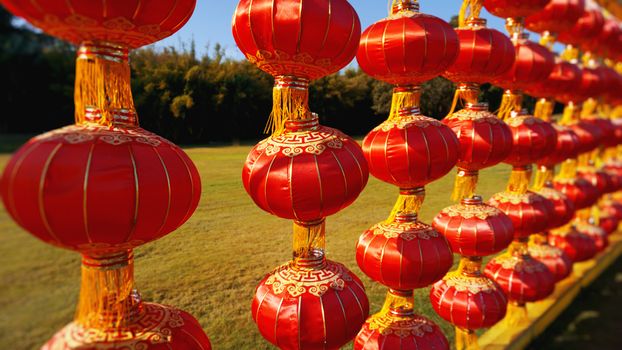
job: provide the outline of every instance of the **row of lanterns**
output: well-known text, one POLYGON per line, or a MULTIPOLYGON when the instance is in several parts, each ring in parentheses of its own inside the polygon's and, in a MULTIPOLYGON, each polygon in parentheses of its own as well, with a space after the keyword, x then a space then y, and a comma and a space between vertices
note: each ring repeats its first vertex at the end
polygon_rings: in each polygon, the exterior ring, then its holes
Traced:
MULTIPOLYGON (((572 270, 572 263, 588 260, 604 249, 622 217, 622 207, 615 193, 622 189, 622 164, 616 148, 622 141, 622 124, 614 116, 622 117, 621 78, 612 63, 622 58, 620 23, 603 17, 600 10, 581 0, 464 0, 457 30, 438 18, 421 12, 417 0, 393 0, 389 16, 363 31, 356 12, 347 0, 240 0, 233 16, 233 37, 247 59, 274 77, 273 108, 266 131, 271 135, 251 149, 242 173, 244 187, 257 206, 271 214, 293 221, 293 259, 263 277, 252 301, 252 316, 264 338, 280 349, 337 349, 354 339, 354 349, 449 349, 449 342, 436 324, 416 313, 413 290, 431 286, 430 300, 436 313, 456 327, 456 345, 460 350, 477 346, 476 330, 492 326, 506 317, 510 325, 526 321, 526 303, 545 299, 572 270), (364 73, 394 86, 390 116, 365 137, 362 147, 341 131, 320 125, 318 115, 309 110, 309 83, 344 68, 355 57, 364 73), (397 201, 386 219, 364 231, 356 246, 356 259, 361 271, 388 289, 383 308, 372 316, 362 281, 343 265, 325 257, 326 219, 353 203, 364 188, 370 174, 396 187, 397 201), (419 108, 422 83, 442 74, 457 85, 452 111, 442 122, 423 115, 419 108), (425 197, 425 187, 457 167, 453 198, 455 204, 442 210, 429 226, 417 217, 425 197), (477 193, 478 172, 503 162, 513 167, 506 189, 485 202, 477 193), (479 97, 480 84, 493 83, 506 89, 496 116, 479 97), (488 27, 480 15, 482 8, 506 20, 509 36, 488 27), (533 116, 522 109, 523 92, 539 98, 533 116), (551 50, 555 39, 569 45, 558 58, 551 50), (542 35, 541 44, 529 41, 525 27, 542 35), (553 120, 555 103, 566 104, 561 120, 553 120), (462 256, 457 270, 451 271, 453 252, 462 256), (482 267, 484 258, 501 252, 507 250, 482 267)), ((174 308, 142 301, 133 284, 133 249, 173 231, 190 217, 198 205, 201 186, 197 168, 179 147, 139 127, 130 89, 129 51, 160 40, 180 29, 194 11, 195 0, 160 1, 143 7, 139 1, 85 3, 2 0, 4 7, 52 35, 79 45, 75 86, 76 124, 33 138, 14 155, 3 173, 0 189, 7 210, 17 223, 45 242, 82 254, 82 283, 75 321, 56 334, 43 349, 210 349, 210 342, 193 316, 174 308)))

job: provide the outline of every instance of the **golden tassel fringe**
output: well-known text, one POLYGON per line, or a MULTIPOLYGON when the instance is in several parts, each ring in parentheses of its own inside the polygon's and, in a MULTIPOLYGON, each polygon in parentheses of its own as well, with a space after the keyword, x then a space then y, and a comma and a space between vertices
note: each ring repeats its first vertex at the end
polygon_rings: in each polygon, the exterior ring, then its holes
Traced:
POLYGON ((460 328, 456 328, 456 350, 479 350, 478 338, 476 334, 473 330, 464 330, 460 328))
POLYGON ((591 98, 590 98, 584 102, 582 108, 581 112, 581 116, 582 118, 586 118, 591 116, 595 113, 597 109, 598 103, 595 99, 591 98))
POLYGON ((414 309, 414 292, 411 290, 407 291, 403 291, 390 289, 387 293, 384 303, 382 308, 378 314, 386 315, 392 310, 399 310, 399 313, 405 313, 403 314, 413 313, 414 309))
POLYGON ((103 257, 91 257, 83 256, 81 286, 78 306, 75 321, 87 328, 117 328, 127 323, 137 303, 132 294, 134 285, 134 275, 133 254, 131 250, 103 257))
POLYGON ((579 56, 579 49, 571 45, 567 45, 563 51, 560 55, 561 59, 568 62, 572 62, 578 60, 579 56))
POLYGON ((560 173, 559 171, 558 178, 561 179, 572 179, 576 176, 577 170, 577 160, 575 159, 568 159, 561 164, 560 173))
POLYGON ((534 113, 534 117, 535 117, 548 122, 552 122, 552 118, 554 109, 555 102, 549 99, 542 98, 537 101, 535 105, 534 113))
POLYGON ((424 201, 425 197, 425 190, 422 186, 421 188, 407 189, 400 189, 400 193, 396 202, 391 212, 389 218, 385 221, 388 223, 394 222, 396 217, 400 213, 411 213, 415 214, 418 213, 424 201))
POLYGON ((309 82, 305 79, 289 76, 280 76, 275 78, 275 85, 273 89, 273 108, 266 126, 264 132, 270 134, 277 136, 281 134, 285 131, 285 126, 288 121, 306 120, 311 118, 311 113, 308 103, 309 94, 308 87, 309 82))
POLYGON ((312 222, 303 222, 295 221, 293 225, 293 254, 295 263, 300 266, 312 267, 324 263, 325 237, 325 221, 324 219, 312 222))
POLYGON ((498 114, 499 119, 504 120, 504 121, 508 119, 512 116, 512 112, 520 112, 522 105, 522 94, 512 90, 507 90, 502 97, 502 99, 498 114))
POLYGON ((529 319, 527 309, 525 305, 520 305, 514 302, 509 302, 507 309, 507 314, 505 320, 507 327, 514 327, 521 326, 525 325, 529 323, 529 319))
POLYGON ((456 110, 459 102, 463 105, 468 104, 476 104, 478 101, 480 90, 479 86, 476 84, 459 84, 455 91, 454 96, 451 107, 447 115, 448 116, 452 115, 456 110))
POLYGON ((458 169, 457 175, 455 179, 453 191, 452 190, 451 200, 455 202, 459 202, 463 199, 472 197, 475 193, 476 188, 478 180, 478 171, 471 171, 462 169, 458 169))
POLYGON ((98 122, 103 125, 112 125, 112 111, 122 109, 135 110, 131 89, 130 78, 130 67, 127 59, 114 59, 102 54, 95 54, 99 48, 86 44, 80 48, 76 62, 76 74, 74 95, 75 105, 75 119, 78 124, 86 121, 86 107, 95 107, 101 111, 102 117, 98 122))
POLYGON ((531 177, 531 165, 526 167, 515 167, 513 168, 506 188, 508 192, 519 194, 523 194, 527 193, 531 177))
POLYGON ((548 182, 553 181, 554 173, 554 168, 550 167, 542 166, 538 168, 535 177, 533 187, 534 191, 538 191, 545 187, 548 182))
POLYGON ((399 115, 399 111, 404 108, 416 107, 420 107, 421 92, 420 87, 416 86, 407 86, 405 87, 397 87, 393 89, 391 108, 390 112, 389 119, 393 119, 399 115))
POLYGON ((577 120, 577 112, 577 107, 574 103, 570 102, 566 106, 563 111, 562 118, 559 123, 561 125, 568 126, 574 124, 577 120))
POLYGON ((466 26, 468 19, 473 18, 479 18, 483 4, 483 0, 463 0, 463 3, 460 9, 459 16, 459 27, 462 28, 466 26))

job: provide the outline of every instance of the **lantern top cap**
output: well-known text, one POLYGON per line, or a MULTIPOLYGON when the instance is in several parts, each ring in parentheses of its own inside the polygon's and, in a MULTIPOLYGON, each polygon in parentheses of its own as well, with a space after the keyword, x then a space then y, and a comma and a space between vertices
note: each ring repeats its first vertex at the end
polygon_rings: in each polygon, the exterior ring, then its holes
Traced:
POLYGON ((479 102, 475 103, 468 103, 466 104, 466 108, 467 110, 476 111, 488 111, 489 107, 488 103, 486 102, 479 102))
POLYGON ((414 222, 418 220, 418 214, 414 212, 398 212, 395 218, 395 221, 399 223, 414 222))
POLYGON ((420 7, 419 3, 415 0, 393 0, 393 2, 391 10, 391 14, 393 15, 402 12, 410 11, 411 12, 418 12, 420 11, 420 7))
POLYGON ((461 203, 465 205, 479 205, 483 204, 483 199, 482 197, 478 195, 474 195, 473 197, 467 198, 462 199, 461 203))
POLYGON ((402 116, 416 115, 421 115, 420 108, 416 106, 411 106, 413 107, 408 107, 399 109, 398 111, 398 115, 404 117, 402 116))
POLYGON ((487 21, 485 18, 471 17, 467 20, 467 22, 466 23, 468 27, 477 28, 482 27, 486 27, 487 23, 487 21))

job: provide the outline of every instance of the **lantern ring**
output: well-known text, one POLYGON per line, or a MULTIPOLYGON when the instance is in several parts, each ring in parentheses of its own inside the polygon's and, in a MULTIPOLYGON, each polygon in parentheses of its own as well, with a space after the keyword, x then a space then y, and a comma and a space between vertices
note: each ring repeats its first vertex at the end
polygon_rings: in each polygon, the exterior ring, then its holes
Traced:
POLYGON ((275 88, 283 89, 285 88, 303 90, 307 90, 309 87, 309 79, 299 77, 291 75, 281 75, 275 77, 275 82, 274 84, 275 88))
POLYGON ((84 42, 77 51, 77 59, 88 60, 99 58, 118 63, 125 63, 129 61, 129 49, 123 46, 105 42, 100 42, 96 43, 92 42, 84 42))
POLYGON ((82 255, 82 263, 84 267, 100 270, 114 270, 128 266, 133 259, 133 251, 129 250, 121 252, 110 254, 111 255, 94 256, 82 255))

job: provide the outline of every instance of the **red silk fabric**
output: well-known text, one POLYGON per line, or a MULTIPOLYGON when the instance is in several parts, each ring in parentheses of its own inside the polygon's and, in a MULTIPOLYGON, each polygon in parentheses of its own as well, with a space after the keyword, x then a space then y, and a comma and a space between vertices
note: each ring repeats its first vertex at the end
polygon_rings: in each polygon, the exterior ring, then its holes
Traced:
POLYGON ((574 92, 581 83, 582 75, 581 69, 575 64, 564 61, 558 61, 554 66, 552 71, 546 79, 540 82, 537 82, 527 89, 528 93, 534 96, 548 98, 553 98, 563 103, 567 103, 573 99, 569 100, 565 98, 574 92))
POLYGON ((188 219, 197 207, 201 191, 201 185, 199 175, 193 163, 182 150, 165 139, 139 128, 88 126, 69 126, 33 138, 19 150, 8 163, 0 183, 0 192, 7 210, 18 224, 45 242, 91 255, 113 252, 123 249, 130 249, 163 236, 176 229, 188 219))
MULTIPOLYGON (((620 92, 622 88, 622 76, 619 74, 612 68, 602 65, 596 68, 599 72, 602 78, 603 90, 604 98, 607 103, 615 104, 619 100, 620 92)), ((610 122, 609 118, 606 120, 610 122)))
POLYGON ((529 249, 529 253, 531 257, 545 265, 553 276, 555 283, 559 282, 569 276, 572 271, 572 265, 573 263, 569 256, 561 249, 547 244, 535 245, 530 244, 529 249))
POLYGON ((536 163, 540 166, 546 166, 551 167, 568 159, 573 159, 577 157, 579 153, 578 153, 580 141, 576 133, 570 128, 565 126, 561 126, 557 124, 552 124, 557 132, 557 142, 554 150, 544 157, 539 159, 536 163))
POLYGON ((497 30, 484 27, 471 28, 470 27, 456 29, 460 45, 458 56, 456 60, 446 71, 443 75, 447 78, 458 83, 463 82, 483 84, 492 81, 507 71, 513 66, 515 59, 515 51, 512 41, 505 35, 497 30))
POLYGON ((360 40, 361 26, 357 13, 347 0, 317 1, 289 0, 240 0, 233 17, 232 29, 234 38, 239 48, 249 61, 255 64, 261 69, 274 76, 285 75, 292 75, 313 80, 337 72, 353 59, 360 40))
POLYGON ((579 154, 590 152, 599 147, 601 141, 603 136, 601 129, 598 125, 584 121, 581 121, 570 126, 571 128, 579 138, 579 148, 578 150, 579 154))
POLYGON ((420 115, 401 115, 384 122, 372 130, 365 138, 363 142, 363 151, 368 164, 370 173, 380 180, 402 188, 412 188, 421 187, 447 174, 456 164, 460 150, 457 137, 451 129, 437 120, 420 115))
POLYGON ((612 177, 606 172, 597 168, 592 166, 586 167, 579 167, 577 172, 577 176, 586 180, 591 184, 598 190, 599 196, 616 191, 616 185, 612 177))
POLYGON ((485 271, 485 275, 497 282, 509 300, 520 304, 542 300, 548 296, 553 292, 555 284, 554 277, 545 265, 529 256, 519 257, 511 257, 507 255, 502 255, 491 260, 486 266, 485 271))
POLYGON ((327 261, 321 269, 306 269, 287 264, 278 268, 266 276, 258 286, 252 304, 252 315, 263 337, 280 349, 287 350, 314 349, 338 349, 355 337, 368 316, 369 306, 362 282, 344 266, 338 263, 327 261))
POLYGON ((555 63, 554 54, 545 47, 529 40, 525 39, 521 39, 519 43, 515 46, 516 56, 514 64, 512 68, 495 80, 495 84, 500 86, 505 89, 516 90, 528 90, 532 84, 536 84, 547 79, 554 67, 555 63))
POLYGON ((601 32, 605 22, 604 17, 600 9, 586 9, 579 20, 575 22, 573 27, 569 30, 558 33, 558 40, 563 43, 570 44, 577 46, 582 46, 597 38, 601 32))
POLYGON ((77 45, 85 41, 102 41, 126 46, 133 49, 154 43, 171 35, 180 29, 190 19, 196 4, 196 0, 160 0, 156 1, 136 0, 90 1, 80 1, 72 0, 64 1, 42 0, 38 1, 18 0, 1 0, 2 4, 11 12, 18 16, 23 18, 49 34, 77 45))
POLYGON ((368 177, 368 167, 360 147, 354 140, 337 130, 320 126, 319 129, 295 133, 287 132, 279 136, 272 136, 262 141, 253 148, 249 154, 243 169, 242 176, 245 189, 259 207, 272 214, 283 218, 302 221, 314 221, 333 214, 348 206, 356 199, 367 183, 368 177))
POLYGON ((547 31, 556 34, 566 32, 572 29, 585 12, 585 0, 551 0, 544 9, 526 18, 525 23, 526 28, 532 31, 540 33, 547 31))
POLYGON ((609 235, 617 231, 619 220, 615 217, 613 213, 609 212, 605 212, 601 210, 600 212, 599 223, 600 228, 603 229, 606 234, 609 235))
POLYGON ((167 306, 150 303, 143 303, 141 312, 136 323, 129 325, 126 330, 116 328, 106 332, 98 329, 85 329, 76 323, 72 322, 53 336, 40 350, 70 350, 74 349, 87 350, 120 349, 169 350, 211 350, 211 345, 200 324, 194 317, 183 311, 167 306))
POLYGON ((594 257, 597 252, 595 243, 593 239, 586 235, 577 231, 573 226, 566 232, 551 232, 548 237, 550 244, 563 250, 574 263, 588 260, 594 257))
POLYGON ((600 195, 598 189, 588 181, 581 178, 574 178, 572 179, 562 179, 554 181, 554 188, 568 197, 574 204, 576 210, 588 208, 596 203, 600 195))
POLYGON ((573 202, 563 193, 549 187, 544 187, 537 192, 540 195, 553 204, 553 214, 549 216, 547 230, 558 228, 570 222, 574 216, 575 212, 575 207, 573 202))
POLYGON ((508 126, 494 115, 486 110, 478 110, 468 107, 459 111, 444 119, 442 122, 451 128, 457 136, 460 143, 460 155, 457 165, 459 168, 469 170, 479 170, 493 166, 504 160, 510 153, 512 149, 512 134, 508 126))
POLYGON ((576 227, 577 231, 586 235, 594 241, 597 252, 602 252, 609 244, 607 233, 599 226, 584 222, 577 222, 576 227))
POLYGON ((609 175, 611 181, 612 191, 613 193, 622 189, 622 162, 618 161, 614 162, 605 163, 602 169, 609 175))
POLYGON ((357 61, 364 72, 378 80, 381 80, 393 85, 408 85, 419 84, 440 75, 448 66, 454 62, 458 54, 459 48, 458 36, 450 25, 441 19, 430 15, 419 13, 407 12, 403 14, 394 15, 379 21, 367 28, 362 35, 357 55, 357 61))
POLYGON ((463 330, 476 330, 482 328, 488 328, 500 321, 505 317, 507 306, 507 299, 500 287, 493 281, 484 276, 478 277, 473 277, 450 273, 446 278, 434 284, 430 292, 430 301, 436 313, 448 322, 463 330))
POLYGON ((536 162, 555 151, 557 144, 557 133, 554 127, 549 123, 529 115, 519 115, 509 118, 506 122, 512 133, 513 145, 511 153, 503 162, 515 166, 526 166, 536 162))
POLYGON ((545 6, 552 0, 484 0, 484 7, 492 14, 498 17, 504 18, 516 18, 527 17, 538 12, 545 8, 545 6))
POLYGON ((479 257, 495 254, 506 248, 511 242, 513 238, 514 230, 511 219, 497 208, 481 203, 479 204, 457 204, 444 209, 434 218, 433 227, 446 237, 450 244, 453 252, 462 256, 479 257))
POLYGON ((424 349, 449 350, 450 346, 448 341, 440 328, 434 323, 428 319, 419 315, 415 315, 404 320, 390 322, 380 329, 375 326, 371 327, 369 321, 365 323, 356 338, 354 342, 353 350, 392 350, 396 349, 405 350, 420 350, 424 349))
POLYGON ((453 262, 453 256, 447 240, 430 226, 420 222, 393 222, 391 223, 382 223, 375 225, 360 236, 356 249, 356 256, 357 262, 362 271, 374 280, 393 289, 400 290, 411 290, 425 287, 437 281, 444 276, 451 267, 453 262))
POLYGON ((620 37, 622 34, 622 29, 620 28, 618 20, 613 18, 605 19, 603 27, 599 34, 595 39, 585 43, 583 47, 584 50, 588 50, 598 54, 600 56, 615 59, 617 54, 619 53, 620 37))
POLYGON ((514 238, 525 238, 532 234, 541 232, 547 229, 549 224, 549 219, 554 213, 553 204, 541 196, 533 192, 528 192, 524 194, 515 194, 507 192, 503 192, 493 195, 489 201, 489 204, 496 207, 506 214, 512 221, 514 228, 514 238))
POLYGON ((612 216, 617 219, 617 220, 622 222, 622 204, 619 203, 615 201, 610 200, 606 200, 602 202, 601 203, 600 211, 607 214, 612 216))

